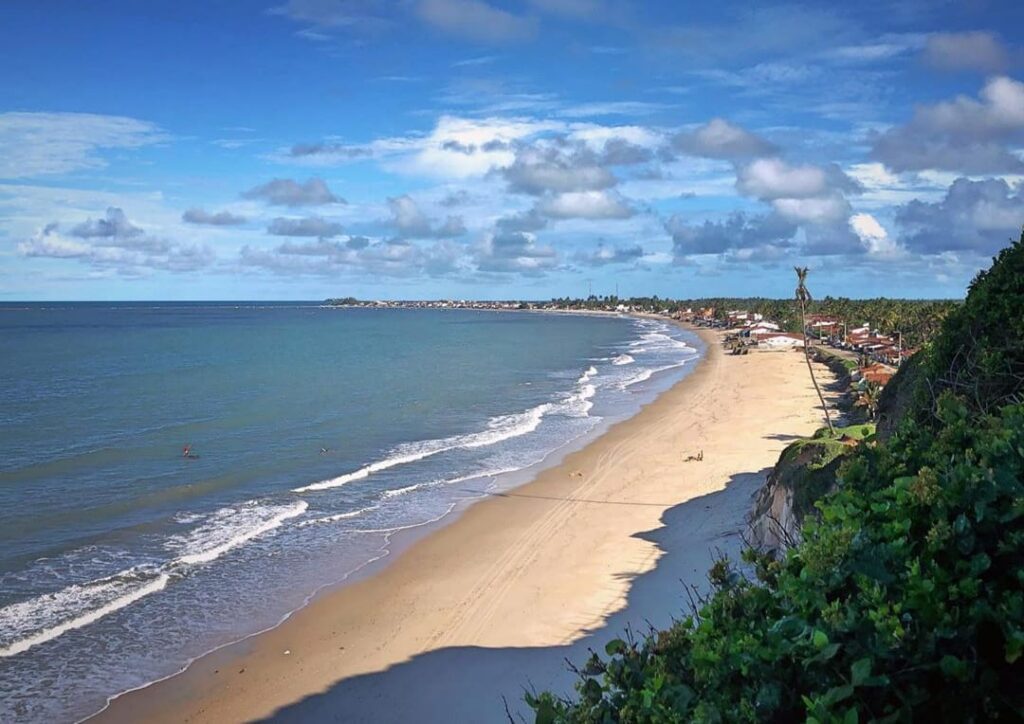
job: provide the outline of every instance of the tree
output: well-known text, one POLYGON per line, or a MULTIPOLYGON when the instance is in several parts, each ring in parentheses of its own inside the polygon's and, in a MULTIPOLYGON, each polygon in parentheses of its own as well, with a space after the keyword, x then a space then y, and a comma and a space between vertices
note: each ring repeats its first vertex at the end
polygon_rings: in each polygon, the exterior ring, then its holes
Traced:
POLYGON ((874 382, 868 382, 864 389, 860 391, 855 402, 856 406, 864 408, 868 416, 868 420, 874 421, 877 415, 881 386, 874 382))
POLYGON ((795 290, 795 297, 800 309, 802 331, 804 342, 804 350, 805 360, 816 392, 818 396, 825 415, 826 422, 830 432, 835 433, 828 408, 814 374, 811 362, 806 320, 806 304, 811 301, 812 297, 806 286, 806 279, 809 269, 805 267, 794 267, 798 280, 798 284, 795 290))

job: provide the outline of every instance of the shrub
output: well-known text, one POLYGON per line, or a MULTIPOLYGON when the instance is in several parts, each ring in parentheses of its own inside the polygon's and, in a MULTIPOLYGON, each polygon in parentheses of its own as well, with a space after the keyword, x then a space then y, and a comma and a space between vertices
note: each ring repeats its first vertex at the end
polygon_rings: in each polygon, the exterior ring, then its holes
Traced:
POLYGON ((562 700, 548 693, 527 697, 540 722, 808 721, 812 722, 1017 720, 1024 715, 1024 403, 1020 398, 1024 360, 1024 236, 972 283, 966 303, 948 319, 923 364, 915 396, 892 438, 875 445, 860 445, 840 468, 838 489, 817 504, 820 515, 807 518, 802 541, 779 560, 750 549, 743 553, 754 579, 739 576, 727 561, 718 562, 709 575, 714 592, 699 612, 640 641, 613 641, 583 667, 576 700, 562 700))

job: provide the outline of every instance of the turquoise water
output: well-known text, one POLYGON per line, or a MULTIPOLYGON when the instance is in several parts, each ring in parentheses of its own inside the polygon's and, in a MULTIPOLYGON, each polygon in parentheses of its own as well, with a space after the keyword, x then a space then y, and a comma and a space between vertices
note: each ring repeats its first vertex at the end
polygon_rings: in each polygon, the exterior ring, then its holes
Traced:
POLYGON ((385 556, 392 533, 442 520, 459 506, 502 486, 636 409, 685 371, 697 354, 695 338, 663 322, 614 317, 473 311, 337 309, 298 304, 197 304, 126 304, 0 305, 0 602, 0 720, 72 721, 101 709, 108 697, 168 675, 208 650, 274 624, 318 590, 385 556))

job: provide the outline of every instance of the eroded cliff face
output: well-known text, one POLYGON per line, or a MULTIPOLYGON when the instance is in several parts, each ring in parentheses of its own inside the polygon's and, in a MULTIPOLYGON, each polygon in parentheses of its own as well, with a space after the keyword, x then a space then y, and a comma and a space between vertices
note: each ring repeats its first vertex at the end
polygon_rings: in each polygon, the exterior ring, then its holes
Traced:
POLYGON ((768 550, 780 551, 799 541, 800 531, 800 523, 793 511, 793 491, 773 480, 773 476, 769 476, 768 480, 758 493, 750 522, 752 541, 756 547, 768 550))
POLYGON ((804 518, 815 511, 813 503, 836 488, 838 468, 853 447, 843 441, 823 437, 800 440, 786 447, 755 499, 755 505, 749 521, 753 546, 769 550, 781 551, 799 541, 804 518))

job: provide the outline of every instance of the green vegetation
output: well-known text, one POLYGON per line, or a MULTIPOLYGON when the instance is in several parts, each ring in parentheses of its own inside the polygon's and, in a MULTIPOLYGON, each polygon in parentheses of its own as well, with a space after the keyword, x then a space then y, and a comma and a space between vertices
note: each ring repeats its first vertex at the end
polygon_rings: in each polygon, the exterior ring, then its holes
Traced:
MULTIPOLYGON (((851 329, 865 323, 885 333, 902 332, 904 347, 915 348, 932 338, 941 326, 943 319, 960 305, 954 300, 856 299, 826 297, 819 300, 810 300, 806 307, 806 314, 824 314, 835 317, 851 329)), ((791 299, 739 298, 664 299, 656 296, 623 298, 616 296, 591 296, 585 299, 560 298, 551 300, 561 306, 580 309, 594 309, 623 304, 641 310, 655 312, 667 310, 671 312, 689 309, 697 310, 713 308, 717 319, 724 320, 726 311, 739 309, 762 314, 768 319, 778 322, 786 332, 801 332, 799 309, 795 309, 791 299)))
POLYGON ((819 346, 812 348, 819 360, 826 364, 834 371, 844 373, 849 376, 859 368, 856 360, 836 354, 828 348, 819 346))
POLYGON ((802 520, 814 510, 814 504, 833 489, 836 483, 836 473, 842 460, 851 453, 851 448, 838 440, 831 434, 820 437, 797 441, 789 445, 783 452, 772 474, 770 481, 793 492, 793 512, 798 520, 802 520))
MULTIPOLYGON (((869 442, 854 447, 826 482, 836 489, 817 503, 818 515, 807 517, 800 542, 779 559, 748 549, 743 557, 752 580, 727 561, 719 561, 708 574, 714 592, 697 611, 669 629, 636 641, 615 640, 583 666, 576 699, 567 702, 547 693, 528 697, 539 722, 807 721, 811 722, 1019 720, 1024 714, 1024 300, 1024 235, 971 284, 967 302, 948 317, 935 343, 912 370, 896 376, 897 389, 882 407, 892 415, 894 400, 900 404, 886 440, 872 439, 870 427, 858 434, 869 442)), ((794 459, 813 449, 817 472, 832 467, 844 446, 827 433, 786 450, 794 459)))

